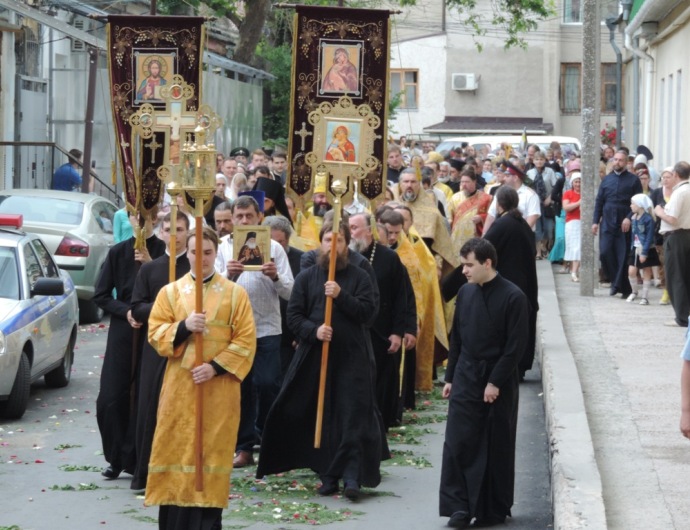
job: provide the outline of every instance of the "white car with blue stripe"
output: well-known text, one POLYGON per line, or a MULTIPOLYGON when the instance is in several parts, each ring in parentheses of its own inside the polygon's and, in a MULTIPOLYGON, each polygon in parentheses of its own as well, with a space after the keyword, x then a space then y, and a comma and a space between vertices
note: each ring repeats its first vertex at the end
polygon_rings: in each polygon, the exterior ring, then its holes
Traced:
POLYGON ((75 287, 68 273, 60 270, 46 247, 38 236, 21 231, 22 217, 17 215, 0 215, 0 417, 15 419, 23 416, 28 404, 31 384, 43 376, 48 387, 65 387, 70 379, 78 327, 78 301, 75 287))

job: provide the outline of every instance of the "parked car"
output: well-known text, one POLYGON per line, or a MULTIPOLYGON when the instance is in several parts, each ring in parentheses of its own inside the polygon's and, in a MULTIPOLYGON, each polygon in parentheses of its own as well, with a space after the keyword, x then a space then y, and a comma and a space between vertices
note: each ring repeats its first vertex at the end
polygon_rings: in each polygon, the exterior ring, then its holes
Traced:
POLYGON ((74 284, 68 273, 59 269, 43 241, 36 235, 23 232, 21 228, 21 216, 0 215, 0 417, 19 419, 25 412, 29 398, 30 384, 44 376, 46 385, 52 387, 63 387, 69 384, 77 334, 79 313, 77 296, 74 284))
MULTIPOLYGON (((490 153, 494 153, 500 148, 501 144, 505 143, 510 145, 514 148, 518 148, 523 139, 520 135, 488 135, 484 136, 471 136, 451 138, 444 139, 435 149, 439 152, 458 150, 465 143, 474 147, 475 151, 481 156, 494 156, 490 153)), ((557 141, 560 145, 564 155, 572 151, 580 152, 581 148, 579 140, 573 137, 528 135, 528 144, 537 144, 543 152, 548 149, 552 142, 557 141)))
POLYGON ((31 189, 13 189, 0 191, 0 214, 23 214, 24 231, 39 234, 60 268, 67 271, 73 279, 79 299, 80 317, 83 323, 98 322, 103 318, 103 310, 92 301, 96 281, 109 249, 114 244, 113 233, 113 217, 118 208, 113 202, 96 195, 64 191, 31 189))

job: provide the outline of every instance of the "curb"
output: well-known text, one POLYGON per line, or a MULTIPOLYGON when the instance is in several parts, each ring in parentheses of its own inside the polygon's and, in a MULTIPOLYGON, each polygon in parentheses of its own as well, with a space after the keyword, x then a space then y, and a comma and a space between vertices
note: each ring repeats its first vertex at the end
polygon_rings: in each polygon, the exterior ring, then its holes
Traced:
POLYGON ((537 346, 541 353, 542 382, 544 395, 546 430, 549 438, 552 499, 555 529, 571 529, 588 528, 600 530, 607 528, 600 473, 597 465, 578 372, 565 334, 555 287, 553 272, 550 262, 537 263, 540 309, 538 319, 539 333, 537 346))

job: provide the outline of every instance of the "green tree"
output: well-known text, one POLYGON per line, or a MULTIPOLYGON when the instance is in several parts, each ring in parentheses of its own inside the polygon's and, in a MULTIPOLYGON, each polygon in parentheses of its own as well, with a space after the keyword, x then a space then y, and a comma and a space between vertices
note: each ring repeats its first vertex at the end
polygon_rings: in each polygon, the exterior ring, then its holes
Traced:
MULTIPOLYGON (((476 40, 477 47, 481 49, 481 37, 485 35, 488 27, 500 27, 506 32, 505 47, 526 47, 525 34, 536 29, 539 22, 555 14, 554 0, 446 0, 447 7, 458 11, 464 25, 470 28, 476 40), (491 9, 488 15, 483 14, 479 7, 490 3, 491 9)), ((257 51, 264 35, 276 35, 271 25, 276 20, 282 24, 287 17, 278 13, 282 11, 291 14, 290 10, 274 9, 274 2, 270 0, 246 0, 242 2, 231 0, 205 0, 204 4, 218 17, 226 17, 238 28, 239 38, 232 57, 235 61, 253 66, 257 66, 257 51)), ((201 4, 201 0, 160 0, 159 9, 161 13, 188 14, 197 11, 201 4)), ((347 7, 361 7, 382 8, 382 0, 354 0, 346 2, 347 7)), ((301 2, 315 5, 337 5, 337 0, 309 0, 301 2)), ((416 0, 396 0, 402 6, 416 5, 416 0)), ((276 44, 269 38, 269 42, 276 44)))

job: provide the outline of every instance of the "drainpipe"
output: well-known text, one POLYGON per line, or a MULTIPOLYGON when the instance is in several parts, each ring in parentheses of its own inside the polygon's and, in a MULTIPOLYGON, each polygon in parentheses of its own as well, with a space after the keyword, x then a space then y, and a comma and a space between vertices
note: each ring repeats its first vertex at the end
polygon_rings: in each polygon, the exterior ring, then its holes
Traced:
POLYGON ((610 43, 616 55, 616 132, 616 148, 620 149, 621 145, 622 119, 621 87, 622 81, 622 54, 615 42, 615 29, 621 21, 621 16, 617 18, 610 17, 605 20, 610 33, 610 43))
MULTIPOLYGON (((641 143, 648 145, 650 141, 650 122, 651 118, 652 88, 652 83, 654 71, 654 58, 639 48, 639 37, 632 38, 626 31, 625 38, 625 48, 633 54, 635 58, 644 60, 647 66, 647 71, 644 77, 645 84, 644 97, 644 129, 642 135, 642 141, 633 142, 635 146, 641 143)), ((637 102, 635 105, 636 119, 634 119, 634 128, 633 135, 637 134, 639 141, 639 110, 640 88, 639 78, 634 87, 635 95, 637 102)))

